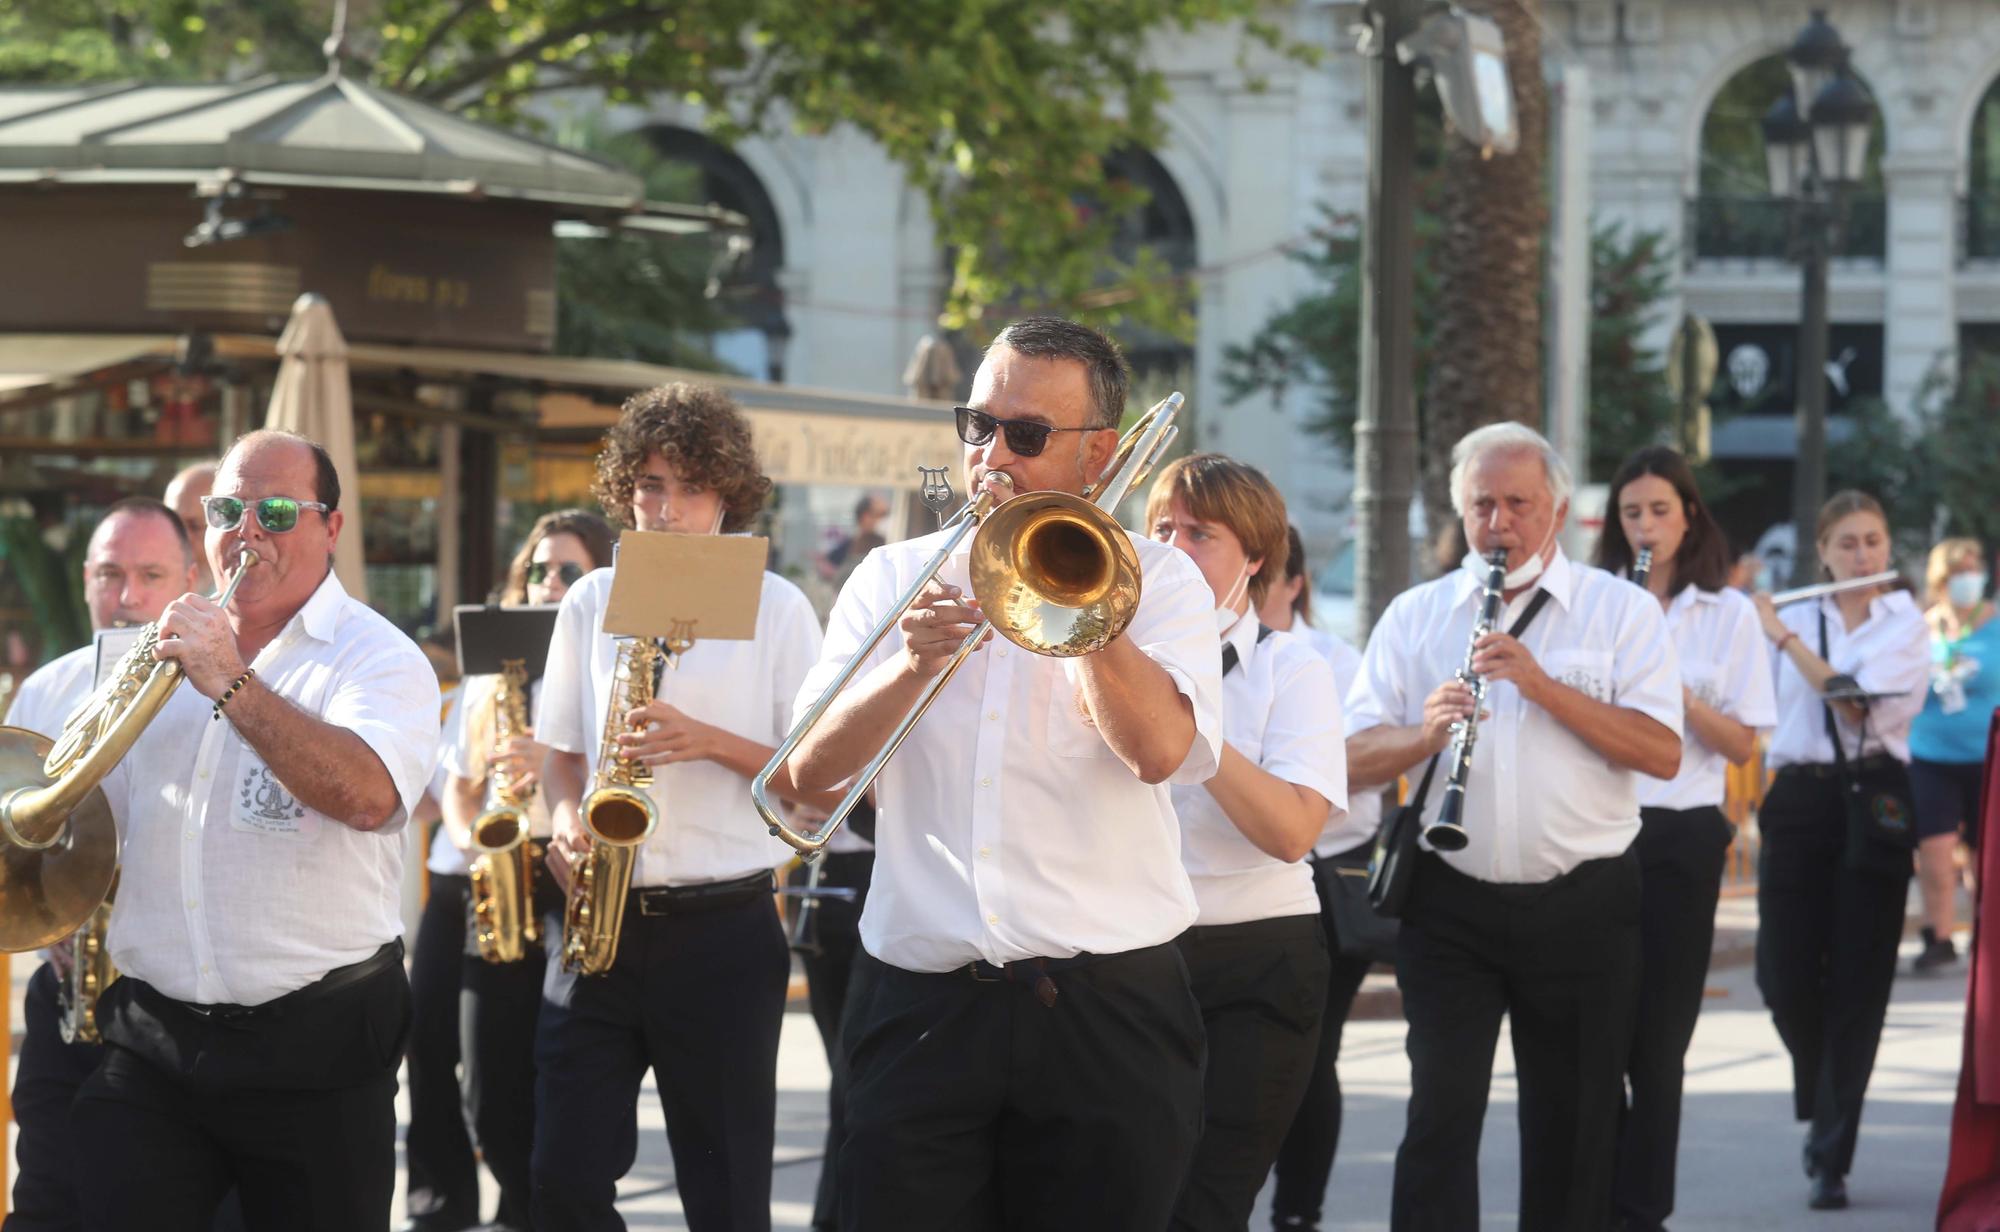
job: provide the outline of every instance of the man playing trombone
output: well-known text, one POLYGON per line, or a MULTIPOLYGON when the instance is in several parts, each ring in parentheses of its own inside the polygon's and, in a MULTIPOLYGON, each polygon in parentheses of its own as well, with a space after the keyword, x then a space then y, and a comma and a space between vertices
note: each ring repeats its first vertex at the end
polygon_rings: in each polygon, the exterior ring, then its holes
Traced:
POLYGON ((1418 858, 1398 940, 1398 978, 1409 1028, 1412 1091, 1395 1173, 1391 1227, 1398 1232, 1457 1232, 1479 1226, 1478 1143, 1501 1019, 1509 1016, 1520 1089, 1521 1227, 1546 1232, 1600 1232, 1610 1219, 1610 1186, 1639 961, 1639 871, 1630 847, 1640 828, 1636 775, 1672 778, 1681 757, 1682 696, 1678 663, 1657 602, 1636 586, 1568 559, 1554 540, 1568 510, 1568 467, 1538 433, 1504 422, 1469 433, 1453 450, 1452 498, 1472 550, 1465 568, 1397 596, 1374 630, 1347 702, 1349 778, 1355 790, 1424 776, 1424 763, 1442 755, 1424 807, 1426 823, 1437 817, 1462 724, 1477 723, 1459 830, 1418 858), (1488 585, 1497 588, 1498 619, 1490 633, 1475 628, 1488 585), (1485 713, 1474 716, 1474 694, 1457 672, 1485 681, 1485 713))
MULTIPOLYGON (((1112 528, 1136 557, 1139 596, 1128 626, 1092 654, 1055 659, 994 639, 973 650, 878 779, 877 866, 861 925, 863 946, 841 1036, 849 1067, 846 1139, 838 1158, 843 1232, 1022 1228, 1158 1229, 1165 1226, 1200 1127, 1204 1031, 1174 939, 1196 919, 1167 784, 1203 782, 1220 758, 1220 650, 1212 592, 1184 553, 1112 528)), ((970 595, 969 549, 954 552, 928 581, 923 568, 944 538, 936 535, 875 549, 854 572, 832 611, 824 655, 799 694, 806 714, 880 623, 906 604, 899 633, 877 642, 858 677, 799 744, 788 765, 801 787, 834 788, 860 771, 987 615, 970 595)), ((965 482, 975 496, 990 485, 1001 501, 1036 492, 1079 493, 1108 476, 1129 376, 1111 341, 1070 321, 1041 317, 1014 322, 991 344, 958 419, 965 482)))

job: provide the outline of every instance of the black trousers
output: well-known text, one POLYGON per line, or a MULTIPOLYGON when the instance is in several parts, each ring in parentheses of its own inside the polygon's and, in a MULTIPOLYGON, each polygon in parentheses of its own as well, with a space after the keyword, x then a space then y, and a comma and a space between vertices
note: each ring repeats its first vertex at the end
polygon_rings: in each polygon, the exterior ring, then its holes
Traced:
MULTIPOLYGON (((859 919, 872 878, 873 851, 857 851, 822 855, 821 886, 853 887, 858 893, 852 902, 829 898, 818 901, 810 927, 818 950, 804 949, 801 956, 808 983, 809 1006, 827 1054, 830 1072, 828 1128, 812 1218, 813 1229, 823 1232, 838 1228, 836 1176, 839 1146, 843 1137, 847 1078, 839 1036, 839 1026, 848 997, 856 956, 860 952, 859 919)), ((804 885, 810 872, 802 864, 790 874, 789 884, 804 885)))
POLYGON ((1228 925, 1191 928, 1177 940, 1201 1011, 1208 1044, 1202 1133, 1170 1226, 1186 1232, 1225 1232, 1243 1229, 1304 1094, 1313 1064, 1327 992, 1329 961, 1318 915, 1277 917, 1228 925))
POLYGON ((1836 777, 1816 777, 1788 769, 1778 775, 1760 811, 1758 985, 1793 1063, 1795 1116, 1811 1124, 1804 1149, 1811 1166, 1843 1177, 1851 1168, 1864 1098, 1886 1015, 1904 921, 1910 866, 1906 860, 1899 876, 1846 867, 1846 823, 1836 777))
POLYGON ((1406 1046, 1413 1070, 1406 1132, 1396 1158, 1391 1227, 1398 1232, 1462 1232, 1479 1227, 1478 1151, 1500 1021, 1509 1017, 1518 1078, 1521 1151, 1520 1222, 1522 1232, 1601 1232, 1609 1220, 1614 1151, 1638 977, 1640 873, 1635 852, 1590 862, 1550 882, 1526 885, 1489 884, 1458 872, 1431 854, 1420 857, 1398 941, 1398 979, 1409 1027, 1406 1046))
POLYGON ((1334 878, 1339 876, 1331 860, 1314 858, 1312 868, 1321 906, 1320 921, 1330 959, 1330 973, 1313 1064, 1301 1103, 1277 1153, 1272 1211, 1275 1220, 1290 1220, 1302 1227, 1317 1227, 1336 1155, 1342 1121, 1342 1098, 1336 1066, 1344 1026, 1370 963, 1341 954, 1332 903, 1334 878))
POLYGON ((532 1158, 534 1221, 540 1232, 592 1232, 626 1227, 614 1208, 615 1182, 631 1168, 637 1153, 636 1098, 648 1067, 655 1075, 688 1228, 695 1232, 768 1232, 775 1123, 776 1061, 790 965, 786 939, 769 894, 726 908, 663 916, 641 916, 635 894, 626 907, 616 963, 604 974, 581 978, 561 971, 559 917, 549 924, 550 961, 535 1043, 537 1121, 532 1158))
POLYGON ((1700 1012, 1713 944, 1716 906, 1733 828, 1717 807, 1684 810, 1642 809, 1642 830, 1633 847, 1639 856, 1643 890, 1641 902, 1641 981, 1626 1077, 1627 1093, 1619 1130, 1612 1208, 1634 1232, 1662 1229, 1674 1206, 1677 1155, 1685 1056, 1700 1012))
MULTIPOLYGON (((546 949, 529 945, 522 960, 495 964, 479 958, 470 944, 462 965, 459 1018, 464 1116, 484 1162, 501 1190, 495 1222, 514 1228, 532 1229, 532 1155, 535 1121, 535 1042, 547 964, 546 949)), ((538 863, 535 884, 536 917, 545 924, 561 918, 563 894, 538 863)))
POLYGON ((1200 1132, 1204 1033, 1180 950, 1168 944, 1118 954, 1052 973, 1057 999, 1046 1005, 1029 983, 976 980, 964 973, 916 974, 861 954, 841 1031, 850 1077, 839 1172, 842 1232, 972 1232, 1089 1229, 1093 1232, 1156 1232, 1165 1227, 1200 1132))
POLYGON ((207 1232, 228 1189, 238 1188, 245 1225, 254 1232, 376 1232, 387 1228, 396 1170, 396 1074, 409 1028, 410 995, 397 942, 367 978, 342 983, 340 972, 309 988, 241 1014, 201 1014, 128 975, 113 983, 100 1000, 100 1020, 108 1046, 104 1061, 79 1092, 70 1117, 72 1150, 92 1161, 89 1183, 78 1188, 87 1232, 207 1232))
POLYGON ((59 983, 53 967, 45 961, 31 976, 23 997, 23 1036, 12 1097, 13 1115, 19 1131, 16 1155, 17 1168, 10 1209, 4 1221, 4 1232, 51 1232, 78 1229, 81 1225, 67 1124, 77 1091, 98 1065, 105 1051, 101 1044, 65 1044, 60 1033, 59 983))
POLYGON ((408 1062, 410 1118, 405 1140, 408 1209, 412 1215, 435 1215, 450 1222, 478 1220, 479 1190, 476 1164, 460 1088, 460 998, 470 884, 467 875, 433 874, 429 877, 429 892, 420 920, 410 968, 412 1023, 408 1062))

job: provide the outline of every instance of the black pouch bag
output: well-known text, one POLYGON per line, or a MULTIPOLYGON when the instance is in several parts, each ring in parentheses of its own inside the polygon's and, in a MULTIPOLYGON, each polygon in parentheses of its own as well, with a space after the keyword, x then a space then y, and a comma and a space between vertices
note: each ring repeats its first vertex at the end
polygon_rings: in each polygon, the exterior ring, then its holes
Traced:
MULTIPOLYGON (((1823 701, 1823 719, 1833 747, 1845 818, 1844 864, 1851 870, 1891 877, 1908 877, 1912 871, 1911 854, 1916 844, 1915 813, 1907 766, 1891 758, 1878 758, 1868 763, 1848 763, 1830 703, 1823 701)), ((1820 655, 1827 658, 1827 623, 1823 609, 1819 616, 1820 655)), ((1866 702, 1857 754, 1865 749, 1867 728, 1866 702)))

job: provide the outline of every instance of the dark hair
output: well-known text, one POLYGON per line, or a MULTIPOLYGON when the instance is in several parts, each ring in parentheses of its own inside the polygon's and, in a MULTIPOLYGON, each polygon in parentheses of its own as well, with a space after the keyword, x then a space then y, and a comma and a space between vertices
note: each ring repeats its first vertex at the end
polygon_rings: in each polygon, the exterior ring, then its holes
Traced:
MULTIPOLYGON (((1284 579, 1287 583, 1305 576, 1308 571, 1302 537, 1295 523, 1287 525, 1287 542, 1288 548, 1284 568, 1284 579)), ((1311 622, 1311 584, 1301 586, 1291 602, 1292 610, 1298 618, 1311 622)))
POLYGON ((1200 522, 1226 527, 1237 539, 1248 560, 1260 562, 1262 567, 1248 579, 1247 589, 1252 605, 1262 603, 1272 579, 1284 572, 1288 552, 1286 510, 1282 496, 1264 473, 1242 462, 1217 453, 1200 453, 1173 459, 1157 474, 1146 502, 1147 531, 1177 498, 1188 515, 1200 522))
POLYGON ((1006 326, 987 348, 987 354, 1002 346, 1030 358, 1070 360, 1084 365, 1093 403, 1093 413, 1089 426, 1116 429, 1122 419, 1129 387, 1130 369, 1119 347, 1109 337, 1085 325, 1059 317, 1042 315, 1025 317, 1006 326))
POLYGON ((616 536, 611 527, 602 517, 583 509, 564 509, 545 514, 535 522, 510 564, 498 601, 504 605, 525 604, 527 593, 527 573, 533 554, 542 541, 557 534, 571 534, 580 540, 595 569, 611 565, 616 536))
POLYGON ((1633 453, 1616 471, 1610 483, 1608 503, 1593 562, 1598 567, 1614 573, 1631 569, 1635 552, 1627 537, 1618 511, 1623 488, 1641 477, 1654 476, 1668 483, 1682 500, 1687 531, 1675 555, 1670 594, 1677 595, 1690 584, 1714 593, 1726 588, 1733 559, 1726 534, 1701 500, 1693 469, 1679 452, 1664 446, 1647 446, 1633 453))
POLYGON ((176 511, 161 501, 154 498, 136 495, 121 498, 107 508, 99 524, 107 523, 113 516, 127 512, 160 517, 171 525, 186 561, 190 566, 195 562, 197 555, 192 539, 176 511))
POLYGON ((315 490, 314 499, 326 505, 328 514, 340 509, 341 486, 338 473, 328 451, 319 443, 299 433, 287 429, 265 428, 242 435, 232 444, 224 458, 246 445, 273 438, 294 442, 305 446, 312 455, 315 472, 315 490))
POLYGON ((872 492, 868 492, 858 499, 854 507, 853 518, 857 522, 872 510, 881 507, 885 516, 888 511, 886 507, 881 506, 876 495, 872 492))
POLYGON ((723 531, 745 530, 763 508, 773 485, 760 468, 748 419, 729 396, 716 386, 678 382, 641 392, 627 400, 598 457, 592 491, 615 526, 631 527, 631 506, 638 475, 650 453, 659 453, 687 484, 716 492, 724 504, 723 531))

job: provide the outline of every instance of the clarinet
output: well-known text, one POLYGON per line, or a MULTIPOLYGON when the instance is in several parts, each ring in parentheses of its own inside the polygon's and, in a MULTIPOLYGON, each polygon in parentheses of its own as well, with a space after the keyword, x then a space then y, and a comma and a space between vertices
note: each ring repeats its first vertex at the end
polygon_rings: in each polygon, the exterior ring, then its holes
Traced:
POLYGON ((1653 549, 1649 546, 1643 546, 1637 549, 1636 557, 1630 573, 1630 580, 1642 589, 1647 587, 1653 562, 1653 549))
POLYGON ((1424 829, 1424 836, 1433 850, 1449 852, 1465 849, 1469 837, 1462 824, 1464 798, 1477 736, 1480 708, 1485 698, 1485 683, 1471 668, 1477 642, 1496 629, 1502 612, 1507 554, 1505 548, 1496 548, 1486 557, 1488 569, 1483 589, 1480 611, 1470 636, 1465 660, 1457 675, 1472 693, 1472 714, 1453 725, 1453 743, 1450 756, 1450 770, 1436 819, 1424 829))

